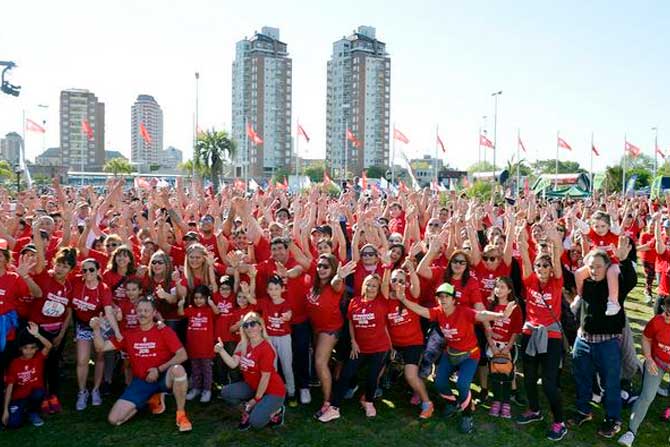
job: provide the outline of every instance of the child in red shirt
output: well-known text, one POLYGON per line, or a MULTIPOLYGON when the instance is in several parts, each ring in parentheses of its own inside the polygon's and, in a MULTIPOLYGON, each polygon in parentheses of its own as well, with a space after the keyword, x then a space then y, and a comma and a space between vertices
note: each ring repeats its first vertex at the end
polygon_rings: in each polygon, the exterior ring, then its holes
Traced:
POLYGON ((38 427, 44 424, 40 416, 41 405, 45 396, 44 375, 44 366, 46 358, 52 346, 51 342, 39 334, 39 326, 33 322, 29 322, 25 332, 19 339, 21 356, 12 361, 5 375, 4 380, 6 385, 2 418, 2 423, 9 428, 17 428, 21 426, 27 416, 32 425, 38 427), (38 343, 42 344, 43 348, 38 351, 38 343))
POLYGON ((209 403, 211 399, 212 377, 212 361, 214 357, 214 325, 216 316, 219 311, 211 296, 211 292, 208 286, 200 285, 195 287, 193 294, 192 303, 189 307, 184 308, 185 300, 181 299, 178 303, 178 315, 187 317, 186 348, 191 364, 191 388, 186 397, 187 400, 192 400, 200 395, 200 403, 209 403))
MULTIPOLYGON (((621 307, 619 303, 619 283, 618 279, 620 272, 619 265, 619 261, 615 255, 619 237, 611 229, 611 223, 610 216, 606 213, 602 211, 597 211, 592 217, 590 223, 590 229, 587 234, 588 243, 590 243, 590 249, 597 248, 605 250, 610 258, 611 263, 607 271, 607 282, 609 294, 605 316, 611 316, 616 315, 621 311, 621 307)), ((585 279, 589 276, 589 270, 587 266, 583 266, 575 272, 575 278, 578 296, 581 296, 583 283, 585 279)))

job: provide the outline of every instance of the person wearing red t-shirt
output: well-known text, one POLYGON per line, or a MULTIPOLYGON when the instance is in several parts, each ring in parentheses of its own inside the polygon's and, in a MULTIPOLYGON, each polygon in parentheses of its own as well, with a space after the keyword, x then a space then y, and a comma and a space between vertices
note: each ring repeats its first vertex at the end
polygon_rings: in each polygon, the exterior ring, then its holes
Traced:
POLYGON ((281 378, 275 367, 276 355, 269 340, 263 319, 255 312, 248 312, 242 319, 241 340, 232 356, 227 353, 221 340, 215 345, 215 351, 230 368, 240 368, 244 379, 243 381, 224 386, 221 392, 222 398, 234 406, 246 401, 239 426, 239 430, 245 430, 250 427, 261 428, 267 425, 273 426, 282 425, 284 416, 284 402, 286 390, 281 378))
POLYGON ((139 328, 128 332, 123 339, 104 339, 101 330, 102 320, 96 317, 92 318, 90 324, 93 329, 95 347, 98 352, 113 350, 121 350, 127 354, 133 375, 133 379, 121 396, 114 404, 108 415, 108 421, 115 427, 126 422, 147 405, 153 414, 160 414, 165 411, 164 394, 169 391, 174 395, 177 409, 176 416, 176 423, 180 432, 192 431, 192 425, 185 412, 186 395, 188 384, 186 371, 181 364, 188 359, 186 351, 176 335, 169 327, 163 326, 159 327, 154 322, 156 311, 153 301, 141 298, 136 307, 139 328))
POLYGON ((330 405, 318 420, 322 422, 328 422, 340 417, 340 405, 348 388, 350 382, 362 364, 368 364, 365 394, 361 402, 367 418, 376 417, 376 411, 373 402, 378 383, 379 376, 382 369, 387 355, 391 348, 391 341, 387 330, 386 311, 386 302, 380 294, 381 280, 379 274, 373 273, 364 278, 360 295, 350 300, 347 315, 349 322, 348 326, 351 339, 351 352, 338 379, 335 384, 330 405))
POLYGON ((256 306, 266 322, 266 328, 272 345, 276 351, 287 390, 290 407, 297 407, 297 401, 295 397, 295 383, 293 371, 293 358, 291 329, 292 309, 288 302, 283 296, 286 292, 283 279, 278 275, 272 275, 266 282, 266 286, 267 298, 259 299, 256 306))
POLYGON ((550 228, 546 231, 550 241, 551 254, 538 254, 533 264, 529 256, 527 239, 524 231, 518 232, 517 241, 522 260, 522 275, 526 308, 526 318, 523 326, 521 350, 522 354, 525 387, 529 403, 529 409, 516 420, 521 425, 541 420, 537 385, 540 367, 543 389, 553 414, 553 422, 547 436, 552 440, 561 440, 568 431, 565 424, 558 380, 563 350, 561 328, 560 324, 563 281, 560 258, 563 248, 561 239, 555 228, 550 228))
POLYGON ((330 358, 341 332, 344 322, 340 307, 345 285, 345 278, 355 270, 355 263, 351 261, 343 266, 339 265, 336 256, 331 255, 320 255, 317 261, 317 273, 313 280, 311 291, 307 294, 307 308, 309 317, 316 339, 314 359, 316 372, 321 384, 324 399, 324 403, 315 416, 317 419, 329 408, 332 388, 332 376, 329 367, 330 358))
POLYGON ((178 314, 187 318, 186 347, 191 364, 191 389, 185 398, 190 401, 201 395, 200 403, 209 403, 211 399, 212 377, 212 366, 214 339, 214 328, 215 320, 218 309, 211 297, 211 292, 207 286, 199 285, 194 290, 190 307, 184 308, 186 299, 181 299, 178 304, 178 314))
POLYGON ((20 356, 12 361, 4 377, 6 387, 4 397, 4 404, 2 416, 2 424, 9 428, 17 428, 21 426, 27 414, 29 420, 34 426, 38 427, 44 424, 40 416, 40 407, 45 396, 44 381, 44 366, 46 358, 52 346, 51 342, 39 334, 39 326, 33 322, 29 322, 26 330, 27 334, 21 334, 19 341, 20 356), (38 343, 42 344, 43 348, 38 351, 38 343))
POLYGON ((657 254, 655 248, 655 242, 653 224, 651 221, 646 229, 641 233, 640 238, 637 244, 638 257, 642 263, 645 274, 645 287, 644 292, 647 303, 651 303, 653 299, 652 296, 653 283, 655 278, 655 266, 657 254))
POLYGON ((448 283, 443 283, 436 289, 435 294, 439 305, 431 308, 426 308, 409 300, 405 297, 401 296, 400 302, 412 311, 421 316, 436 322, 446 339, 446 349, 440 360, 436 376, 435 383, 438 390, 442 395, 452 395, 449 380, 453 372, 458 371, 457 387, 459 395, 454 404, 448 404, 444 415, 449 416, 459 411, 463 412, 460 428, 462 433, 470 433, 473 429, 470 386, 479 362, 480 352, 475 331, 475 323, 479 322, 501 320, 510 316, 516 307, 515 303, 509 303, 502 314, 488 311, 477 311, 465 306, 458 305, 455 296, 455 287, 448 283))
POLYGON ((642 350, 644 357, 644 374, 640 396, 636 401, 631 412, 628 432, 621 436, 619 443, 623 445, 631 446, 645 417, 650 406, 653 402, 662 383, 665 373, 670 372, 670 297, 665 297, 662 303, 662 313, 653 317, 645 326, 642 336, 642 350), (626 443, 621 442, 626 439, 626 443))
POLYGON ((387 325, 393 348, 404 363, 404 377, 416 396, 421 402, 421 408, 420 419, 427 419, 431 417, 434 411, 434 406, 429 397, 423 380, 419 376, 419 364, 424 348, 424 339, 420 322, 420 317, 399 302, 399 296, 409 294, 411 301, 418 302, 420 283, 413 264, 408 257, 403 264, 403 268, 393 270, 385 269, 381 289, 382 293, 387 299, 387 306, 386 313, 387 325))
MULTIPOLYGON (((236 346, 239 341, 239 337, 230 328, 239 321, 241 317, 238 313, 237 297, 234 291, 234 277, 229 275, 225 275, 220 278, 219 293, 212 296, 219 312, 218 313, 215 326, 215 339, 221 339, 227 352, 232 355, 236 346)), ((238 370, 229 369, 219 356, 215 356, 214 363, 214 371, 215 383, 225 385, 241 380, 241 375, 238 370)), ((247 304, 246 298, 243 303, 247 304)))
MULTIPOLYGON (((91 319, 104 313, 107 327, 112 331, 114 336, 119 340, 123 338, 118 327, 110 290, 99 276, 99 264, 94 258, 88 258, 82 262, 81 270, 83 277, 73 283, 72 304, 75 321, 75 335, 77 355, 77 379, 79 390, 77 398, 76 409, 80 411, 84 410, 88 404, 89 392, 86 387, 87 383, 93 336, 93 331, 89 324, 91 319)), ((96 356, 94 375, 94 385, 90 394, 93 406, 98 406, 102 404, 102 397, 99 389, 103 379, 104 365, 104 353, 98 352, 96 356)))
MULTIPOLYGON (((515 340, 521 332, 523 320, 521 310, 517 307, 509 318, 496 321, 491 324, 491 331, 487 335, 488 346, 486 354, 491 361, 498 359, 507 360, 512 366, 512 370, 507 374, 489 372, 489 377, 493 392, 493 401, 489 414, 494 417, 501 417, 509 420, 512 416, 510 400, 514 385, 515 340)), ((515 302, 513 281, 508 277, 501 277, 496 280, 493 301, 490 308, 493 312, 503 312, 509 302, 515 302)))

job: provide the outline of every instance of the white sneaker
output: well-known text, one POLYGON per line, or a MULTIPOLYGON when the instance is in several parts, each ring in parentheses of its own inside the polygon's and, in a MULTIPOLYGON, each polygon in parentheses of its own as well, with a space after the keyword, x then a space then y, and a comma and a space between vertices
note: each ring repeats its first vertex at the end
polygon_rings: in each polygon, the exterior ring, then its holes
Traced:
POLYGON ((200 395, 201 391, 200 389, 194 389, 196 388, 189 390, 186 396, 186 400, 190 401, 195 399, 196 397, 200 395))
POLYGON ((91 402, 92 406, 101 406, 102 404, 102 398, 99 389, 93 389, 91 393, 91 402))
POLYGON ((617 443, 626 447, 631 447, 635 439, 635 436, 632 431, 628 431, 622 435, 618 440, 617 443))
POLYGON ((300 403, 303 404, 307 404, 311 403, 312 398, 311 397, 311 393, 309 389, 307 388, 302 388, 304 389, 300 389, 300 403))
POLYGON ((376 417, 377 413, 373 403, 371 402, 362 401, 361 403, 365 411, 366 417, 371 418, 376 417))
POLYGON ((610 302, 608 301, 606 310, 605 315, 608 316, 613 316, 617 314, 618 314, 621 309, 621 306, 617 303, 610 302))
POLYGON ((88 390, 83 390, 78 392, 76 403, 76 410, 78 411, 82 411, 87 408, 88 402, 89 394, 88 390))
POLYGON ((659 387, 657 391, 657 395, 664 397, 668 397, 670 394, 667 388, 661 387, 659 387))
POLYGON ((649 294, 645 292, 644 297, 645 295, 645 304, 652 304, 654 300, 652 296, 652 295, 649 294))
POLYGON ((203 403, 209 403, 211 399, 211 391, 209 390, 204 390, 201 395, 200 402, 203 403))
POLYGON ((332 406, 329 406, 327 410, 318 418, 319 421, 325 423, 340 418, 340 410, 332 406))

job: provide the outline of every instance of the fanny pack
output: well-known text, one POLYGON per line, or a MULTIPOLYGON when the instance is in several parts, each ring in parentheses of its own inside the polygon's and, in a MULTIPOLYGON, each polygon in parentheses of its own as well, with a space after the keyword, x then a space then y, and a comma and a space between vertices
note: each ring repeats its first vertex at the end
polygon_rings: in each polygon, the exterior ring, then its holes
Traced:
POLYGON ((457 350, 447 346, 446 352, 449 361, 451 365, 456 366, 460 364, 467 359, 471 357, 470 356, 477 348, 473 348, 472 350, 462 351, 457 350))
POLYGON ((489 361, 489 368, 491 374, 497 374, 508 375, 512 374, 514 365, 513 364, 511 354, 507 353, 508 354, 496 354, 491 357, 489 361))

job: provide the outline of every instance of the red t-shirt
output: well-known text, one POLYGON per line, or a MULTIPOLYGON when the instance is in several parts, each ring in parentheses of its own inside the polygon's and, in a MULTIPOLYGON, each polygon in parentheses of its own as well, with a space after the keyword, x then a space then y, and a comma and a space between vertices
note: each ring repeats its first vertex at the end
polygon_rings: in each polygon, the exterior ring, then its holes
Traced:
MULTIPOLYGON (((523 281, 525 291, 526 307, 526 321, 534 326, 549 326, 558 321, 560 323, 563 279, 551 276, 546 284, 541 285, 535 272, 532 272, 530 276, 523 281)), ((561 331, 548 331, 549 338, 561 338, 561 331)), ((522 332, 527 335, 531 333, 531 329, 527 329, 522 332)))
POLYGON ((175 266, 182 274, 184 269, 185 257, 185 249, 181 246, 176 245, 172 245, 170 248, 169 255, 172 261, 173 266, 175 266))
POLYGON ((591 244, 592 248, 598 248, 606 250, 607 253, 611 259, 612 263, 616 264, 620 263, 618 259, 615 255, 615 251, 618 244, 618 236, 613 233, 609 231, 603 236, 598 235, 592 228, 588 233, 588 237, 591 244))
MULTIPOLYGON (((509 318, 505 318, 501 320, 495 320, 489 323, 493 334, 493 339, 500 342, 508 343, 513 335, 521 333, 523 322, 523 317, 520 308, 516 307, 509 318)), ((505 311, 506 305, 499 304, 492 309, 492 311, 502 313, 505 311)))
POLYGON ((342 298, 342 293, 337 293, 329 283, 321 287, 320 294, 314 294, 310 289, 307 295, 307 308, 312 327, 315 333, 324 332, 334 332, 340 330, 344 323, 340 306, 340 302, 342 298))
POLYGON ((40 274, 33 277, 33 279, 42 291, 42 297, 35 299, 31 308, 30 319, 44 329, 51 332, 59 331, 66 317, 67 312, 67 308, 71 307, 72 288, 69 280, 62 284, 55 280, 52 275, 45 271, 40 274))
POLYGON ((656 315, 646 325, 643 332, 644 336, 651 340, 651 353, 653 358, 657 359, 666 364, 670 364, 670 324, 665 322, 665 319, 663 315, 656 315))
POLYGON ((243 356, 241 351, 236 351, 234 354, 240 356, 240 367, 244 380, 254 392, 257 390, 261 377, 261 373, 270 373, 270 379, 265 394, 284 397, 286 393, 285 386, 274 365, 276 355, 274 350, 268 341, 264 340, 253 348, 249 343, 243 356))
POLYGON ((471 273, 474 269, 475 276, 479 282, 481 297, 483 301, 488 302, 492 294, 497 278, 502 277, 509 277, 511 274, 511 266, 506 265, 502 260, 496 269, 492 271, 487 269, 484 262, 481 261, 471 269, 471 273))
POLYGON ((476 313, 472 308, 456 305, 452 314, 447 316, 441 306, 433 307, 429 309, 429 319, 432 321, 437 321, 442 332, 447 342, 446 346, 458 351, 470 351, 470 357, 475 359, 479 358, 480 354, 474 328, 476 321, 476 313))
POLYGON ((367 354, 390 351, 391 347, 391 342, 386 327, 386 301, 380 296, 370 301, 366 301, 361 297, 357 296, 349 302, 347 317, 351 322, 356 340, 360 349, 361 353, 367 354))
POLYGON ((222 341, 240 341, 240 329, 234 332, 234 333, 230 331, 231 326, 237 323, 249 312, 253 312, 257 310, 256 306, 248 304, 247 306, 243 308, 237 307, 235 308, 227 321, 227 325, 219 328, 223 333, 224 329, 229 335, 226 336, 226 338, 222 337, 222 341))
POLYGON ((655 249, 655 238, 652 233, 644 232, 640 237, 639 241, 638 246, 650 243, 650 249, 646 251, 639 251, 639 259, 646 263, 655 263, 656 259, 657 253, 655 249))
POLYGON ((207 238, 200 232, 200 242, 209 252, 213 253, 218 260, 221 260, 221 256, 218 250, 217 242, 216 237, 214 234, 207 238))
POLYGON ((386 311, 387 327, 393 346, 400 347, 423 345, 423 335, 420 323, 420 317, 403 305, 398 300, 392 299, 388 299, 386 303, 386 311))
POLYGON ((92 317, 97 316, 104 311, 104 306, 112 306, 112 300, 111 293, 107 285, 100 281, 95 289, 89 289, 82 280, 74 282, 72 294, 72 306, 74 310, 75 318, 82 324, 88 325, 92 317))
MULTIPOLYGON (((6 271, 4 275, 0 275, 0 315, 16 310, 17 301, 23 296, 26 296, 30 294, 29 288, 23 279, 17 273, 6 271)), ((15 336, 15 328, 11 328, 7 334, 6 340, 14 340, 15 336)))
POLYGON ((119 324, 120 330, 124 335, 127 331, 137 329, 139 326, 139 322, 138 317, 136 313, 136 306, 129 299, 125 299, 120 301, 116 304, 121 311, 122 318, 119 324))
POLYGON ((207 305, 200 307, 190 306, 184 310, 184 315, 187 319, 186 347, 189 358, 201 359, 214 358, 214 335, 215 315, 212 309, 207 305))
POLYGON ((264 237, 260 237, 259 241, 254 245, 254 249, 255 257, 256 262, 259 263, 271 258, 271 249, 269 241, 264 237))
POLYGON ((128 354, 133 376, 139 379, 144 380, 149 369, 156 368, 170 360, 182 346, 175 332, 167 326, 160 328, 154 325, 146 331, 139 328, 129 331, 124 334, 124 338, 119 342, 114 336, 110 340, 114 346, 128 354))
MULTIPOLYGON (((307 314, 305 296, 305 275, 304 273, 295 278, 288 278, 285 287, 285 298, 291 307, 293 314, 291 324, 297 324, 302 323, 307 320, 307 314)), ((271 258, 256 264, 257 273, 256 280, 256 291, 258 299, 269 298, 267 294, 267 281, 272 275, 276 273, 276 262, 271 258)), ((288 260, 284 266, 289 270, 299 264, 290 256, 288 260)))
POLYGON ((126 281, 132 279, 137 279, 137 275, 129 275, 123 276, 114 271, 108 270, 103 274, 102 279, 104 283, 108 286, 112 294, 112 298, 115 303, 117 303, 122 300, 126 300, 127 298, 125 286, 126 281))
POLYGON ((389 224, 389 232, 394 233, 404 234, 405 224, 406 226, 405 214, 403 210, 398 217, 390 219, 389 224))
POLYGON ((275 303, 269 298, 264 298, 259 300, 257 306, 263 317, 268 335, 273 336, 280 336, 289 335, 291 332, 290 321, 285 321, 283 317, 287 312, 291 311, 291 307, 287 300, 284 300, 280 303, 275 303))
POLYGON ((228 297, 224 297, 219 293, 217 292, 213 294, 213 299, 219 312, 216 318, 215 331, 215 340, 218 336, 223 342, 239 340, 230 331, 230 326, 238 320, 233 320, 235 317, 235 309, 237 308, 235 295, 231 293, 228 297))
POLYGON ((362 289, 363 282, 366 277, 371 274, 377 274, 381 277, 383 277, 384 271, 380 262, 376 263, 370 271, 364 266, 362 261, 359 261, 353 274, 353 295, 358 295, 364 292, 362 289))
POLYGON ((44 365, 46 358, 40 350, 30 359, 26 359, 19 357, 12 361, 4 377, 5 385, 14 384, 11 400, 27 399, 34 390, 44 389, 44 365))

